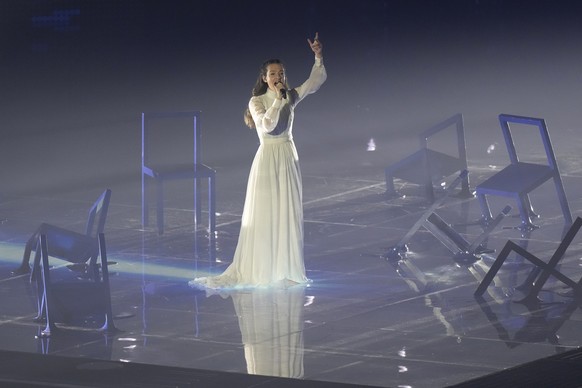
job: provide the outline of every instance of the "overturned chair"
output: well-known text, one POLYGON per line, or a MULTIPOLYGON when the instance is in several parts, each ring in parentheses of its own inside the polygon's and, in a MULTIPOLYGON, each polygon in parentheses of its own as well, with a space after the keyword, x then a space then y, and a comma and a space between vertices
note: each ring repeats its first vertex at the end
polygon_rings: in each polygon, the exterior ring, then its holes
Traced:
MULTIPOLYGON (((65 258, 74 265, 82 267, 91 259, 96 260, 98 252, 98 243, 97 238, 99 233, 103 233, 107 217, 111 195, 111 189, 106 189, 97 199, 89 210, 84 234, 55 225, 46 223, 42 223, 33 234, 26 243, 21 266, 14 272, 17 274, 28 273, 30 269, 29 264, 31 253, 38 250, 38 237, 43 233, 46 237, 50 248, 49 255, 56 257, 60 257, 65 258)), ((34 265, 31 274, 31 280, 33 280, 36 274, 34 265)))
POLYGON ((113 323, 107 256, 104 234, 100 233, 97 238, 98 246, 98 254, 91 257, 87 270, 82 277, 68 270, 62 271, 62 266, 54 265, 48 257, 52 256, 67 262, 76 262, 78 258, 69 251, 56 252, 51 251, 46 234, 39 234, 35 255, 33 270, 36 274, 38 313, 36 321, 46 321, 46 326, 40 333, 41 337, 51 336, 58 328, 56 322, 63 323, 68 326, 84 326, 93 319, 100 325, 94 328, 109 333, 117 331, 113 323), (102 322, 98 322, 98 316, 102 316, 102 322))
POLYGON ((480 254, 484 253, 491 252, 482 245, 490 234, 501 222, 511 209, 511 206, 506 206, 493 221, 489 223, 479 236, 471 243, 464 238, 438 215, 436 211, 450 195, 450 194, 467 176, 468 172, 464 169, 455 180, 446 188, 445 195, 435 201, 422 215, 412 227, 396 245, 392 247, 385 253, 384 257, 388 260, 396 261, 406 259, 406 255, 408 251, 408 244, 411 239, 422 226, 441 242, 453 254, 453 258, 457 263, 466 265, 471 264, 480 259, 480 254))
POLYGON ((512 251, 516 253, 534 265, 534 267, 521 287, 524 291, 525 295, 522 299, 515 301, 527 305, 534 305, 540 303, 539 294, 546 283, 551 277, 555 278, 565 285, 571 288, 573 296, 578 299, 582 296, 582 278, 576 281, 567 276, 557 269, 565 255, 568 248, 573 241, 576 235, 582 226, 582 218, 577 217, 575 221, 571 224, 561 242, 549 260, 545 262, 519 245, 509 240, 507 242, 474 293, 475 297, 481 297, 487 289, 512 251))

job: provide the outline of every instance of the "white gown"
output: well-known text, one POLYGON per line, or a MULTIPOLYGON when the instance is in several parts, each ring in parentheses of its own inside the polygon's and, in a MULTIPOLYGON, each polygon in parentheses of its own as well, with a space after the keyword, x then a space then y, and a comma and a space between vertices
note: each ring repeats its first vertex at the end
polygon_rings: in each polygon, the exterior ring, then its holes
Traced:
POLYGON ((197 278, 189 282, 190 286, 214 289, 266 286, 278 284, 307 282, 303 252, 303 225, 302 184, 297 152, 292 138, 292 128, 295 106, 308 95, 317 91, 326 79, 326 71, 321 59, 316 59, 309 78, 301 86, 289 91, 286 99, 276 100, 276 93, 268 89, 265 94, 250 98, 249 109, 253 117, 260 143, 250 170, 238 242, 232 264, 219 276, 197 278))
POLYGON ((268 376, 286 377, 299 379, 304 377, 304 339, 303 314, 305 299, 305 286, 299 285, 285 289, 279 288, 235 291, 230 293, 239 322, 247 367, 247 373, 268 376))

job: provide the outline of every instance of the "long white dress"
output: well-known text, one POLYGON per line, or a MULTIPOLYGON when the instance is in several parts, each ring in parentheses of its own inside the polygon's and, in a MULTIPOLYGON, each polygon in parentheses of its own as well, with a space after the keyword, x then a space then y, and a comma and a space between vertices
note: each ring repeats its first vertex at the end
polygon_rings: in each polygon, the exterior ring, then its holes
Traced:
POLYGON ((304 320, 305 286, 295 286, 288 288, 255 288, 251 290, 231 291, 229 294, 232 298, 241 333, 248 374, 294 378, 304 378, 304 320))
POLYGON ((286 99, 276 100, 276 93, 268 89, 265 94, 252 97, 249 102, 249 109, 255 122, 260 144, 252 164, 249 176, 238 243, 231 265, 221 274, 217 276, 197 278, 189 282, 190 286, 214 289, 265 286, 288 282, 303 283, 308 281, 305 270, 303 251, 303 225, 302 184, 297 152, 293 141, 292 130, 295 106, 308 95, 318 90, 327 77, 322 59, 316 58, 309 78, 300 86, 289 91, 286 99))

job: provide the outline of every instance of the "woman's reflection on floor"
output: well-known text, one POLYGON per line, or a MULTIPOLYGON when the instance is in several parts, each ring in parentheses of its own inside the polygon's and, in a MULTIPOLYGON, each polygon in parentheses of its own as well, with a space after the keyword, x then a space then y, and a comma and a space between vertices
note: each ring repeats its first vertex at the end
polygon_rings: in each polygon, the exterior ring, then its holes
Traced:
POLYGON ((228 293, 232 298, 238 319, 243 341, 248 374, 253 374, 294 378, 302 378, 304 374, 303 359, 304 354, 303 325, 303 312, 305 297, 305 286, 297 285, 289 288, 255 289, 228 293))

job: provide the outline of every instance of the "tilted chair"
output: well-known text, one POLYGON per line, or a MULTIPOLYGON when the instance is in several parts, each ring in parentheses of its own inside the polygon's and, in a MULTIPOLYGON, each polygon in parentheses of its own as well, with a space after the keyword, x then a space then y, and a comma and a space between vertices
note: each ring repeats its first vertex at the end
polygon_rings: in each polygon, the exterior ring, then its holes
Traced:
MULTIPOLYGON (((49 257, 55 255, 50 253, 51 249, 47 242, 47 235, 39 234, 34 266, 39 272, 36 276, 38 312, 37 321, 46 321, 45 329, 40 332, 41 337, 51 336, 58 328, 55 322, 61 322, 71 326, 87 325, 91 317, 102 316, 102 325, 97 329, 110 333, 117 331, 113 323, 108 266, 104 234, 100 232, 95 240, 97 244, 97 254, 90 260, 86 276, 72 276, 70 270, 64 275, 58 271, 61 267, 51 265, 49 257), (75 325, 75 321, 81 323, 75 325)), ((58 258, 76 263, 77 257, 69 252, 64 256, 58 258)))
POLYGON ((578 297, 582 296, 582 277, 576 282, 558 270, 559 264, 565 256, 567 250, 582 227, 582 218, 577 217, 575 221, 571 224, 561 242, 548 261, 544 261, 509 239, 496 259, 474 293, 475 296, 481 297, 493 280, 511 252, 516 253, 534 265, 534 269, 529 274, 524 284, 526 296, 518 302, 532 305, 540 302, 538 296, 547 281, 553 277, 572 289, 574 296, 578 297))
MULTIPOLYGON (((202 179, 208 179, 208 213, 209 235, 212 243, 214 239, 216 214, 215 207, 215 170, 201 163, 201 154, 200 145, 201 141, 200 120, 201 111, 183 112, 142 113, 142 227, 147 227, 149 223, 149 193, 148 182, 150 178, 154 180, 156 184, 157 199, 156 204, 158 234, 164 234, 164 183, 169 180, 194 179, 194 191, 195 225, 201 218, 201 198, 198 193, 200 184, 202 179), (193 127, 193 139, 188 139, 187 142, 193 142, 193 154, 187 162, 172 162, 164 163, 154 160, 150 157, 154 148, 163 146, 150 139, 155 129, 151 121, 164 120, 168 125, 163 126, 165 140, 172 139, 176 132, 169 123, 172 119, 179 119, 190 120, 193 127)), ((167 155, 169 160, 173 155, 167 155)))
POLYGON ((508 151, 511 164, 476 186, 476 194, 479 201, 484 222, 491 220, 492 216, 486 196, 491 195, 509 197, 514 198, 517 202, 521 220, 521 229, 528 230, 536 228, 530 219, 537 216, 534 212, 529 197, 529 193, 551 179, 553 180, 566 224, 572 224, 572 218, 562 181, 546 124, 544 119, 501 114, 499 118, 500 123, 508 151), (524 162, 519 160, 513 139, 510 124, 521 124, 527 127, 534 127, 538 129, 542 140, 547 160, 547 164, 539 164, 524 162))
MULTIPOLYGON (((111 189, 106 189, 98 198, 89 210, 88 217, 84 234, 47 223, 42 223, 26 243, 22 264, 15 272, 18 273, 26 273, 30 270, 29 267, 30 256, 32 251, 38 251, 38 238, 42 233, 46 236, 49 247, 48 254, 53 257, 63 259, 75 264, 83 264, 90 260, 93 262, 97 259, 98 251, 98 244, 97 237, 99 233, 103 233, 105 227, 111 195, 111 189)), ((31 280, 33 279, 38 269, 38 262, 33 267, 31 274, 31 280)))

